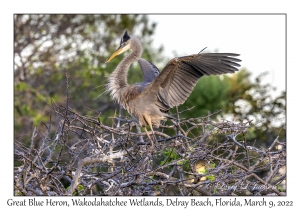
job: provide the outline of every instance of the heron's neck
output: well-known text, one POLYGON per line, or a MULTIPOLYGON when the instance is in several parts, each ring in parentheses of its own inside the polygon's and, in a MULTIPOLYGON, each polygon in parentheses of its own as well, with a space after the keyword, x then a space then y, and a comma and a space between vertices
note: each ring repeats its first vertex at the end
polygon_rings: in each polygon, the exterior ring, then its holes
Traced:
POLYGON ((111 97, 116 100, 120 103, 120 98, 122 94, 122 90, 128 86, 127 79, 127 74, 130 66, 133 62, 138 60, 141 56, 142 52, 142 48, 141 44, 138 39, 132 36, 131 39, 131 45, 132 53, 131 53, 122 59, 122 60, 118 65, 114 71, 110 76, 108 80, 107 89, 108 92, 110 92, 111 97))

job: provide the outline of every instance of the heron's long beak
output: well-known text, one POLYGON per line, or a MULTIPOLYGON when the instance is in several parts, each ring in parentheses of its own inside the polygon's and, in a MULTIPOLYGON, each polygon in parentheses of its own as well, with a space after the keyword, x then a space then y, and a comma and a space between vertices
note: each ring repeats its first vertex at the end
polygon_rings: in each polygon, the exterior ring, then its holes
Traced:
POLYGON ((122 47, 119 47, 110 57, 105 63, 108 63, 110 61, 116 56, 128 50, 129 48, 130 50, 130 44, 128 44, 122 47))

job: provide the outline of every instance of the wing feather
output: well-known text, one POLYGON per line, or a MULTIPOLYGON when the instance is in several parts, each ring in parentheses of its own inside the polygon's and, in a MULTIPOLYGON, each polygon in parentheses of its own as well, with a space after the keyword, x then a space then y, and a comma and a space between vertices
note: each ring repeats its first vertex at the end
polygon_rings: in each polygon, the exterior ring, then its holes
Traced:
POLYGON ((146 83, 152 82, 159 74, 160 72, 158 68, 152 63, 151 62, 141 58, 138 61, 139 64, 142 71, 143 77, 143 82, 146 83))
POLYGON ((144 96, 153 97, 157 98, 156 104, 160 107, 167 109, 177 106, 185 102, 189 96, 196 84, 199 79, 200 78, 205 75, 217 75, 229 73, 233 73, 238 70, 240 59, 235 58, 239 54, 229 53, 205 53, 201 54, 198 54, 171 59, 162 71, 147 87, 143 92, 144 96))

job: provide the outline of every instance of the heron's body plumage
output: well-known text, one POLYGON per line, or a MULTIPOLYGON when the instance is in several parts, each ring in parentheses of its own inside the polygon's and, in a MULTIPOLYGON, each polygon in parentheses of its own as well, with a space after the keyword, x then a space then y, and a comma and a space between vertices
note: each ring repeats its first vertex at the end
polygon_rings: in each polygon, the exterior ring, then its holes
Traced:
POLYGON ((126 56, 118 65, 108 79, 107 88, 107 92, 110 92, 112 98, 122 105, 125 109, 135 117, 142 126, 148 125, 158 127, 160 126, 160 121, 165 119, 170 108, 184 103, 191 93, 200 78, 203 76, 217 75, 229 73, 233 73, 238 70, 240 60, 235 57, 239 54, 229 53, 204 53, 175 58, 170 60, 160 73, 157 67, 150 62, 140 58, 142 53, 142 46, 139 40, 135 36, 130 36, 125 32, 118 50, 109 58, 107 62, 117 55, 131 48, 132 53, 126 56), (127 84, 127 74, 130 66, 134 61, 138 61, 143 74, 143 82, 132 85, 127 84))

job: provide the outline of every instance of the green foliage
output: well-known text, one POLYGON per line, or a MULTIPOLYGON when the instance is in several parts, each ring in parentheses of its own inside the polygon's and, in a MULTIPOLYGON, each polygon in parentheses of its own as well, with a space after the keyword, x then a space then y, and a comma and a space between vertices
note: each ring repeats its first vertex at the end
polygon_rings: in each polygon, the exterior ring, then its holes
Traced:
MULTIPOLYGON (((166 157, 165 160, 160 162, 160 166, 173 162, 175 160, 181 159, 181 158, 177 152, 173 148, 169 147, 163 150, 163 152, 164 156, 166 157)), ((190 170, 190 165, 188 160, 179 160, 177 163, 177 164, 182 165, 184 170, 190 170)))
MULTIPOLYGON (((214 118, 241 121, 252 120, 252 127, 247 130, 246 138, 259 143, 268 145, 279 135, 281 140, 285 140, 286 131, 285 130, 285 116, 286 108, 285 101, 286 93, 282 92, 279 96, 273 97, 272 92, 276 89, 270 84, 264 84, 263 80, 266 73, 263 73, 255 78, 254 82, 250 81, 251 73, 245 69, 242 69, 234 74, 228 75, 204 77, 200 79, 189 98, 183 105, 179 107, 179 111, 194 107, 192 110, 183 113, 180 116, 187 119, 207 116, 208 113, 212 113, 221 110, 221 112, 214 118)), ((196 136, 202 131, 193 131, 193 135, 196 136)), ((172 110, 174 113, 176 110, 172 110)))
POLYGON ((197 84, 194 89, 187 101, 178 109, 181 110, 191 107, 196 106, 190 113, 185 116, 186 118, 202 116, 206 116, 208 112, 212 113, 225 107, 228 102, 227 97, 228 90, 230 89, 230 84, 224 80, 222 76, 212 76, 208 77, 202 77, 197 84))
MULTIPOLYGON (((77 191, 74 191, 72 195, 74 196, 78 196, 78 194, 79 196, 78 191, 82 192, 84 191, 84 186, 82 185, 78 185, 77 189, 79 190, 77 191)), ((69 185, 66 189, 67 192, 70 188, 70 187, 69 185)))
MULTIPOLYGON (((14 85, 15 134, 18 136, 30 136, 34 126, 39 126, 41 122, 47 122, 49 118, 50 103, 65 103, 66 99, 65 69, 69 76, 69 106, 84 115, 91 115, 95 116, 96 112, 101 112, 101 120, 105 123, 111 123, 111 117, 118 105, 110 100, 109 96, 103 94, 106 77, 113 71, 117 64, 123 56, 119 56, 108 64, 103 64, 111 53, 116 50, 120 42, 120 38, 126 29, 131 34, 139 36, 145 49, 143 54, 143 58, 148 59, 155 63, 163 61, 159 55, 163 48, 155 49, 151 48, 152 38, 156 24, 149 21, 147 15, 14 15, 14 46, 15 56, 14 85)), ((141 74, 138 65, 134 65, 130 71, 128 81, 133 83, 141 80, 141 74)))
POLYGON ((154 189, 158 191, 160 190, 160 186, 155 186, 154 189))
POLYGON ((23 195, 20 191, 16 191, 15 196, 23 196, 23 195))
POLYGON ((180 157, 176 151, 169 147, 164 150, 163 151, 164 156, 165 154, 166 159, 165 161, 161 161, 160 165, 164 165, 169 163, 180 158, 180 157))
POLYGON ((281 187, 278 185, 276 185, 276 189, 281 192, 282 192, 286 191, 281 187))
MULTIPOLYGON (((152 48, 152 37, 155 32, 156 23, 150 22, 147 15, 61 15, 14 15, 14 50, 15 54, 14 87, 14 121, 15 135, 26 139, 30 138, 34 126, 38 126, 49 120, 50 103, 66 103, 66 94, 65 69, 69 76, 69 105, 83 115, 96 116, 100 113, 100 121, 106 124, 111 124, 111 118, 118 108, 117 104, 111 101, 108 95, 103 94, 106 77, 113 71, 124 55, 118 56, 109 63, 105 64, 106 59, 112 54, 119 45, 120 39, 125 30, 139 37, 144 48, 142 57, 151 61, 155 64, 166 64, 165 58, 161 56, 163 48, 156 49, 152 48)), ((264 73, 257 77, 253 83, 250 79, 251 75, 245 68, 232 75, 202 77, 185 103, 179 107, 179 111, 196 106, 190 111, 183 113, 181 117, 190 118, 206 116, 208 112, 212 113, 218 110, 223 110, 216 118, 220 119, 229 118, 239 121, 251 119, 254 127, 247 130, 247 138, 268 144, 279 134, 281 139, 285 139, 285 92, 274 98, 271 94, 274 88, 269 84, 263 84, 264 73)), ((138 65, 134 64, 129 71, 128 82, 133 83, 141 81, 142 75, 138 65)), ((170 159, 179 159, 173 153, 170 159)), ((193 135, 197 135, 199 131, 193 131, 193 135)))
POLYGON ((215 180, 215 176, 213 175, 206 175, 205 177, 211 181, 214 181, 215 180))
POLYGON ((251 82, 250 79, 251 73, 245 69, 241 69, 238 73, 226 78, 227 81, 230 82, 230 89, 228 93, 228 105, 224 107, 225 113, 230 113, 231 117, 232 118, 239 121, 244 120, 252 120, 252 124, 254 128, 248 130, 246 138, 258 141, 263 144, 269 145, 279 134, 280 140, 286 140, 286 136, 285 124, 286 106, 285 101, 286 95, 285 91, 278 96, 273 96, 272 93, 275 89, 271 84, 263 84, 264 75, 268 75, 266 71, 255 78, 255 82, 251 82))
POLYGON ((78 187, 77 187, 79 191, 84 191, 84 186, 82 185, 78 185, 78 187))

